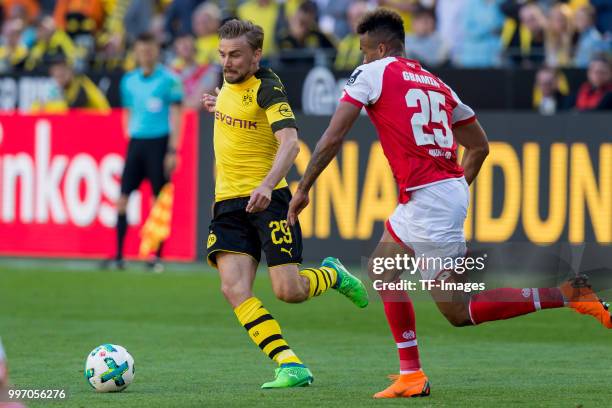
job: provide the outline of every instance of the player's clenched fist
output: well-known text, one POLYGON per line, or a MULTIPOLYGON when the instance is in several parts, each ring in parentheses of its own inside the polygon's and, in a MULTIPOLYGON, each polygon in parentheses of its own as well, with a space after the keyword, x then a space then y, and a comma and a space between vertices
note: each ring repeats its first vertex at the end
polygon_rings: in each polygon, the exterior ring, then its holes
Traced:
POLYGON ((207 93, 203 95, 202 100, 203 107, 209 112, 212 113, 215 111, 217 96, 220 91, 219 87, 215 88, 215 93, 214 95, 210 94, 207 93))
POLYGON ((288 212, 288 221, 289 225, 293 226, 296 222, 300 213, 306 208, 309 203, 309 198, 308 194, 298 189, 293 196, 290 202, 288 212))

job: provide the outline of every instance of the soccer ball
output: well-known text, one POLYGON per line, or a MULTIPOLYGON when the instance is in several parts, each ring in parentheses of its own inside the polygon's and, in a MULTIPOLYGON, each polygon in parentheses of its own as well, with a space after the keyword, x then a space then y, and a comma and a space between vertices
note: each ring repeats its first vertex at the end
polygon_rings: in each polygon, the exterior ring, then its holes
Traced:
POLYGON ((94 349, 87 357, 84 374, 87 381, 94 388, 96 392, 119 392, 124 390, 133 380, 135 372, 133 358, 124 347, 111 344, 103 344, 94 349))

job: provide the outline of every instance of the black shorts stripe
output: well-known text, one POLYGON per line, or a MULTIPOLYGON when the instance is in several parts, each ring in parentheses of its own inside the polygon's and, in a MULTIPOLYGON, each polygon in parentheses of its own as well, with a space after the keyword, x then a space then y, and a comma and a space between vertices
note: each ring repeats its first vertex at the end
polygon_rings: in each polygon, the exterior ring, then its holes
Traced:
POLYGON ((284 337, 280 334, 273 334, 275 335, 271 335, 266 338, 258 344, 258 347, 263 350, 267 345, 276 340, 282 340, 283 338, 284 337))
POLYGON ((265 314, 254 320, 245 324, 244 327, 247 331, 260 324, 266 321, 275 319, 269 314, 265 314))
POLYGON ((274 349, 268 354, 269 358, 273 359, 277 354, 283 351, 288 350, 291 348, 287 345, 282 345, 284 346, 280 346, 274 349))

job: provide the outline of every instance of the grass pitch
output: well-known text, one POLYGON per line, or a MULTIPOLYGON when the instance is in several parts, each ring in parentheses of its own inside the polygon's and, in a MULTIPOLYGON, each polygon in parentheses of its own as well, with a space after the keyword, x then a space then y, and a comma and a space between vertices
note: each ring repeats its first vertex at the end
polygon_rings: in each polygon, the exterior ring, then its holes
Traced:
POLYGON ((176 267, 161 275, 153 275, 136 268, 121 272, 106 272, 42 264, 18 267, 14 264, 0 266, 0 331, 8 354, 13 384, 19 389, 65 388, 70 398, 60 402, 28 402, 29 407, 234 407, 351 406, 484 407, 521 406, 538 407, 600 407, 612 405, 611 334, 592 319, 567 310, 544 311, 510 321, 491 323, 478 327, 452 328, 429 301, 416 302, 417 324, 421 358, 432 385, 432 396, 422 399, 374 401, 370 397, 389 383, 385 375, 396 372, 398 366, 394 342, 387 328, 381 303, 375 298, 367 309, 360 311, 334 291, 301 305, 287 305, 273 298, 266 273, 258 274, 255 292, 281 324, 286 340, 313 371, 316 380, 312 387, 289 390, 261 391, 258 386, 273 377, 274 365, 251 342, 220 294, 218 276, 205 266, 198 266, 199 271, 176 267), (82 370, 88 352, 99 344, 108 342, 125 346, 135 358, 136 374, 134 382, 123 394, 95 394, 85 381, 82 370))

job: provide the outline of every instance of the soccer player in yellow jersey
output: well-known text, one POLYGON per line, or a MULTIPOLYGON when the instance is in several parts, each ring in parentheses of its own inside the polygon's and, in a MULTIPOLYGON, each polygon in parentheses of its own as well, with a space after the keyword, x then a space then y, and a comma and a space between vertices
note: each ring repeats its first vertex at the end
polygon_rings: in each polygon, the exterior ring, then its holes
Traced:
POLYGON ((204 95, 203 104, 214 116, 214 146, 217 171, 213 217, 207 242, 208 262, 219 269, 223 293, 252 340, 264 353, 279 364, 274 381, 263 384, 262 388, 283 388, 309 385, 313 380, 312 374, 285 341, 278 323, 251 291, 262 249, 265 254, 274 293, 281 301, 299 303, 321 294, 330 288, 336 289, 359 307, 365 307, 369 300, 363 283, 348 272, 336 258, 327 257, 320 267, 299 270, 298 266, 302 261, 302 241, 299 223, 289 227, 286 220, 291 195, 285 177, 299 152, 297 125, 281 80, 270 70, 260 67, 264 34, 262 28, 247 21, 229 20, 219 30, 219 52, 224 74, 224 84, 218 95, 204 95))

